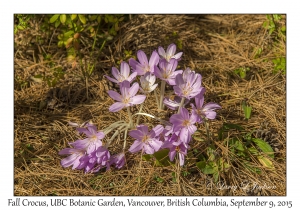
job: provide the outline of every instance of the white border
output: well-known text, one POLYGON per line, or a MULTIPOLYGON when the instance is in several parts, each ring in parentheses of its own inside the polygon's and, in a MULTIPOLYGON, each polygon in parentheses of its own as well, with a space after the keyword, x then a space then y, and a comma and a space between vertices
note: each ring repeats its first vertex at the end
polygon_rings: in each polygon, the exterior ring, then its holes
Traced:
MULTIPOLYGON (((0 127, 2 132, 1 146, 2 150, 1 158, 0 193, 0 207, 8 208, 8 199, 14 199, 13 194, 13 128, 14 124, 13 117, 13 16, 14 13, 81 13, 147 13, 151 14, 156 13, 180 13, 211 14, 222 13, 286 13, 287 15, 287 121, 287 150, 288 148, 287 156, 288 160, 287 167, 288 171, 287 178, 287 197, 263 197, 262 200, 274 201, 283 200, 287 201, 292 200, 294 209, 299 209, 299 199, 296 195, 299 190, 299 181, 296 177, 300 174, 298 157, 299 151, 299 120, 298 108, 299 92, 300 88, 297 87, 299 75, 299 55, 298 51, 299 47, 299 18, 296 1, 261 0, 243 1, 239 0, 231 1, 217 0, 219 1, 193 1, 189 0, 181 1, 163 1, 159 0, 143 1, 123 1, 119 0, 111 1, 70 1, 52 0, 50 1, 17 0, 8 2, 1 1, 0 5, 0 24, 1 30, 0 35, 1 48, 0 52, 1 66, 0 65, 1 76, 0 89, 2 98, 1 102, 1 123, 0 127)), ((254 200, 254 197, 218 197, 229 202, 231 199, 246 200, 254 200)), ((164 200, 168 197, 134 197, 135 200, 164 200)), ((22 197, 22 199, 43 200, 50 202, 50 197, 22 197)), ((91 199, 88 197, 76 197, 79 199, 91 199)), ((208 200, 214 200, 214 197, 204 197, 208 200)), ((125 201, 128 197, 120 197, 118 198, 125 201)), ((173 207, 172 209, 185 208, 183 207, 173 207)), ((62 199, 71 197, 58 197, 62 199)), ((96 197, 92 198, 96 200, 100 198, 96 197)), ((217 206, 212 209, 219 209, 217 206)), ((66 207, 56 207, 66 209, 66 207)), ((110 197, 104 197, 109 200, 110 197)), ((40 206, 39 209, 45 209, 40 206)), ((103 209, 103 207, 94 207, 103 209)), ((207 209, 203 207, 196 208, 207 209)))

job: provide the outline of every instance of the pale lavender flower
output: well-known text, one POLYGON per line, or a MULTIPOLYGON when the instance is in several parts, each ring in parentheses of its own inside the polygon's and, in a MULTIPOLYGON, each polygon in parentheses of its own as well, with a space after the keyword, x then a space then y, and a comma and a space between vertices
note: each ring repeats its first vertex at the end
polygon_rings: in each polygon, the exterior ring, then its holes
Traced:
MULTIPOLYGON (((181 101, 181 97, 177 96, 176 97, 175 95, 174 100, 172 100, 169 98, 164 98, 164 99, 163 103, 169 108, 173 110, 177 110, 180 105, 181 101)), ((184 101, 183 107, 189 103, 189 101, 190 100, 186 99, 184 101)))
POLYGON ((86 166, 86 163, 83 161, 82 160, 85 156, 86 158, 86 153, 84 149, 69 148, 65 148, 59 152, 59 155, 71 155, 61 160, 61 165, 66 168, 72 165, 73 165, 72 169, 80 169, 86 166))
POLYGON ((189 147, 185 142, 181 141, 179 136, 177 134, 173 133, 171 137, 170 137, 168 141, 165 141, 163 145, 162 144, 162 148, 168 148, 169 150, 169 155, 170 161, 173 161, 175 157, 175 156, 177 153, 179 158, 180 164, 180 166, 182 166, 184 165, 185 157, 187 154, 187 150, 189 147))
POLYGON ((101 138, 102 140, 105 136, 105 134, 101 131, 98 132, 96 126, 94 125, 90 125, 86 128, 77 128, 77 131, 80 133, 84 133, 88 138, 82 140, 78 140, 69 144, 71 145, 77 149, 86 149, 88 155, 89 154, 90 154, 103 144, 102 143, 101 138))
POLYGON ((138 83, 134 83, 130 88, 130 82, 129 82, 125 80, 121 84, 120 82, 120 87, 121 95, 118 93, 114 91, 110 90, 108 92, 109 96, 119 102, 117 102, 110 106, 109 111, 112 112, 116 112, 124 108, 125 107, 132 106, 136 104, 140 104, 143 103, 146 98, 146 96, 144 95, 136 95, 139 89, 139 87, 138 83))
POLYGON ((155 51, 154 50, 150 58, 149 62, 148 63, 148 59, 145 53, 141 50, 140 49, 137 53, 137 55, 139 62, 138 62, 132 58, 129 61, 129 65, 133 68, 133 72, 136 72, 138 76, 139 75, 143 75, 147 72, 149 72, 154 73, 154 69, 157 68, 157 65, 159 61, 159 56, 157 52, 155 51))
POLYGON ((169 62, 165 60, 163 60, 159 62, 159 67, 161 68, 155 68, 154 71, 155 76, 161 79, 162 80, 166 81, 169 85, 175 85, 175 81, 176 75, 180 74, 184 71, 180 70, 175 71, 177 67, 178 63, 179 62, 175 59, 171 59, 169 62))
POLYGON ((149 72, 146 73, 146 74, 140 77, 140 81, 141 85, 140 90, 145 93, 149 93, 153 91, 157 86, 159 84, 154 84, 156 79, 155 75, 153 75, 149 72))
POLYGON ((119 169, 123 167, 125 163, 125 153, 123 152, 116 154, 111 157, 110 164, 115 164, 115 167, 119 169))
POLYGON ((192 108, 192 110, 197 116, 197 122, 202 123, 204 119, 204 118, 211 119, 215 119, 216 115, 215 109, 221 109, 221 106, 215 103, 211 102, 210 102, 203 106, 204 101, 204 97, 205 89, 204 87, 199 94, 195 97, 195 102, 196 106, 195 108, 194 104, 191 104, 192 108))
POLYGON ((159 125, 154 128, 149 132, 148 130, 148 126, 144 125, 139 125, 138 127, 137 125, 137 130, 133 130, 129 132, 130 136, 136 139, 129 149, 130 153, 135 153, 141 150, 147 154, 152 154, 160 149, 162 142, 157 139, 159 138, 157 138, 164 129, 162 125, 159 125))
POLYGON ((193 111, 190 116, 189 113, 187 109, 181 107, 180 110, 181 111, 177 114, 173 114, 170 118, 170 121, 173 125, 174 127, 173 128, 174 132, 179 131, 180 131, 180 134, 179 134, 181 141, 183 141, 185 143, 189 143, 191 139, 191 135, 197 130, 197 127, 193 124, 195 124, 197 120, 197 116, 193 111))
POLYGON ((162 58, 167 60, 168 61, 172 58, 174 58, 179 61, 183 53, 184 52, 180 52, 176 54, 175 55, 176 49, 176 45, 173 43, 169 45, 166 52, 165 51, 162 47, 158 47, 158 53, 161 57, 162 58))
POLYGON ((174 86, 173 87, 175 94, 181 97, 186 97, 184 98, 190 99, 198 95, 203 87, 201 87, 201 80, 202 78, 200 74, 196 73, 188 68, 181 74, 178 74, 175 79, 176 85, 174 86))
POLYGON ((115 78, 115 79, 105 75, 106 78, 113 82, 118 84, 126 80, 130 82, 130 83, 134 80, 138 73, 134 72, 130 75, 129 76, 130 70, 130 69, 129 65, 125 62, 123 61, 122 63, 121 61, 120 72, 117 68, 113 67, 112 68, 112 73, 115 78))
POLYGON ((106 167, 106 170, 109 170, 110 168, 110 157, 111 159, 110 153, 106 146, 100 146, 92 155, 92 156, 89 161, 91 164, 87 171, 87 166, 86 168, 86 172, 90 172, 94 173, 98 172, 101 168, 106 167))

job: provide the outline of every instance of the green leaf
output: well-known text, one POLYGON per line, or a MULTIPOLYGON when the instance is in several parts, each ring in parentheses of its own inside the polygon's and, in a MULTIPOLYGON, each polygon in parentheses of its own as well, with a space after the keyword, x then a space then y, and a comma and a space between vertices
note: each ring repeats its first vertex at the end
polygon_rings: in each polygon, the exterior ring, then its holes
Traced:
POLYGON ((273 159, 274 159, 274 152, 272 148, 268 143, 261 139, 257 138, 251 140, 266 154, 273 159))
POLYGON ((150 161, 152 157, 152 155, 148 154, 146 154, 142 156, 142 159, 146 161, 150 161))
POLYGON ((71 30, 67 32, 63 34, 63 35, 65 39, 66 40, 70 38, 70 35, 71 37, 74 33, 75 32, 71 30))
POLYGON ((55 27, 57 28, 61 23, 58 19, 55 23, 55 27))
POLYGON ((218 171, 213 174, 214 181, 216 184, 219 180, 219 172, 218 171))
POLYGON ((100 14, 97 18, 97 22, 100 23, 101 21, 101 16, 100 14))
POLYGON ((58 14, 56 14, 52 16, 49 21, 51 23, 53 23, 57 20, 60 15, 58 14))
POLYGON ((156 159, 155 164, 157 166, 168 166, 172 164, 172 163, 169 159, 168 152, 169 154, 169 149, 163 149, 161 150, 160 150, 154 153, 153 155, 155 158, 156 159))
POLYGON ((67 18, 65 14, 61 14, 63 15, 60 15, 60 20, 63 25, 66 21, 66 17, 67 18))
POLYGON ((252 108, 251 106, 244 106, 243 108, 245 117, 246 119, 250 119, 252 108))
POLYGON ((266 167, 270 169, 274 169, 274 167, 272 161, 271 161, 267 158, 263 156, 258 156, 258 159, 261 164, 266 167))
POLYGON ((197 162, 196 165, 204 174, 213 174, 218 172, 218 168, 216 164, 216 163, 211 161, 207 163, 204 161, 199 161, 201 162, 197 162))
POLYGON ((252 163, 251 163, 248 161, 243 161, 243 166, 250 171, 258 174, 261 174, 261 170, 258 168, 253 166, 252 163))
POLYGON ((77 14, 72 14, 71 16, 71 20, 75 20, 77 18, 77 14))
POLYGON ((244 130, 245 129, 241 126, 237 124, 225 123, 224 123, 222 127, 218 130, 218 136, 219 140, 222 140, 224 136, 223 137, 224 132, 226 132, 232 129, 240 130, 244 130))
POLYGON ((78 16, 80 20, 83 24, 86 24, 86 20, 85 15, 79 14, 78 16))

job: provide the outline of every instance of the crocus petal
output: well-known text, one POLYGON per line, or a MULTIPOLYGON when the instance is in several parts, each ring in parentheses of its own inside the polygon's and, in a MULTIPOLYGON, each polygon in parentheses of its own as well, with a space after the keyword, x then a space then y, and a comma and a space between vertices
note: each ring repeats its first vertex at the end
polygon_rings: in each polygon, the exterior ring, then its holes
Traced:
POLYGON ((183 53, 184 52, 180 52, 176 54, 172 57, 178 60, 180 57, 181 59, 181 57, 183 53))
POLYGON ((204 94, 206 90, 205 88, 202 88, 200 92, 196 97, 195 95, 195 102, 197 109, 198 109, 202 108, 204 101, 204 94))
POLYGON ((124 81, 120 83, 120 90, 121 94, 123 97, 127 97, 128 91, 130 87, 130 82, 126 80, 124 80, 124 81))
POLYGON ((135 59, 131 58, 129 60, 129 64, 133 69, 134 70, 135 70, 137 65, 139 64, 135 59))
POLYGON ((125 62, 121 62, 121 67, 120 68, 121 74, 124 78, 128 78, 130 71, 129 65, 125 62))
POLYGON ((130 97, 135 96, 139 89, 139 85, 136 81, 131 87, 130 89, 129 87, 129 95, 132 96, 130 97))
POLYGON ((154 75, 158 78, 162 79, 163 75, 162 77, 162 73, 161 70, 157 67, 155 65, 154 70, 154 75))
POLYGON ((175 54, 176 50, 176 45, 172 43, 172 44, 169 45, 167 49, 167 52, 166 53, 169 58, 173 56, 175 54))
POLYGON ((203 110, 210 110, 221 109, 221 106, 215 103, 211 102, 207 103, 207 104, 203 106, 203 110))
POLYGON ((184 165, 185 157, 183 154, 179 153, 180 166, 183 166, 184 165))
POLYGON ((112 73, 114 77, 115 77, 118 81, 120 77, 120 73, 118 69, 114 67, 112 67, 112 73))
POLYGON ((147 154, 154 154, 155 151, 156 150, 149 145, 145 145, 144 143, 144 152, 147 154))
POLYGON ((183 127, 180 132, 180 140, 183 142, 188 143, 189 139, 189 133, 187 128, 183 127))
POLYGON ((131 153, 135 153, 141 150, 144 144, 140 141, 136 140, 131 146, 129 149, 129 150, 131 153))
POLYGON ((147 125, 140 125, 138 126, 137 127, 137 128, 140 132, 141 130, 141 132, 144 136, 148 135, 148 129, 149 129, 147 125))
POLYGON ((160 46, 159 45, 158 50, 159 55, 160 55, 165 58, 166 54, 164 49, 162 49, 164 48, 160 46))
POLYGON ((61 150, 61 152, 60 150, 58 154, 61 155, 69 155, 77 151, 76 149, 70 148, 65 148, 61 150))
POLYGON ((179 85, 184 84, 183 75, 182 74, 178 74, 175 79, 176 86, 177 85, 179 85))
POLYGON ((154 150, 154 151, 158 151, 161 147, 163 143, 163 142, 157 140, 153 140, 148 142, 154 150))
POLYGON ((137 74, 137 72, 133 72, 127 79, 130 83, 136 78, 137 74))
POLYGON ((77 149, 85 149, 89 144, 89 138, 88 138, 81 140, 77 140, 74 142, 73 143, 69 143, 70 145, 77 149))
POLYGON ((141 64, 144 66, 148 65, 148 60, 146 54, 141 50, 140 49, 137 53, 137 56, 140 63, 141 64))
POLYGON ((78 155, 78 154, 75 153, 61 160, 61 165, 66 168, 67 167, 71 166, 73 164, 76 159, 78 155))
POLYGON ((120 94, 112 90, 109 90, 108 93, 111 98, 117 101, 121 102, 122 100, 122 98, 120 94))
POLYGON ((170 150, 169 155, 170 161, 173 161, 175 157, 176 153, 176 152, 175 148, 174 150, 170 150))
POLYGON ((142 140, 142 139, 144 135, 140 130, 133 130, 129 132, 129 135, 133 138, 137 139, 138 140, 142 140))
POLYGON ((216 118, 216 112, 214 111, 205 111, 205 117, 212 120, 216 118))
POLYGON ((135 71, 137 74, 138 75, 144 75, 146 73, 144 68, 141 64, 137 64, 136 67, 135 71))
POLYGON ((157 65, 159 61, 159 56, 157 52, 155 51, 153 51, 149 61, 149 66, 152 67, 157 65))
POLYGON ((105 77, 112 82, 117 83, 119 83, 119 81, 108 76, 104 75, 104 77, 105 77))
POLYGON ((146 95, 137 95, 133 97, 132 96, 130 103, 133 104, 140 104, 144 102, 146 98, 146 95))
POLYGON ((112 112, 116 112, 122 110, 125 106, 125 104, 120 102, 117 102, 113 104, 109 107, 109 111, 112 112))
POLYGON ((72 170, 73 168, 73 170, 76 169, 80 164, 80 160, 79 162, 80 157, 78 156, 75 160, 73 164, 72 170))

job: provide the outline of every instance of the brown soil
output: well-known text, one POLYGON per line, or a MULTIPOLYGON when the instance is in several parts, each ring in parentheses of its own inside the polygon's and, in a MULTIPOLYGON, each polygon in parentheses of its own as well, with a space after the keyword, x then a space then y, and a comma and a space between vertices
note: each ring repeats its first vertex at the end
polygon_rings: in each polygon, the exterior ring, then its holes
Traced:
MULTIPOLYGON (((120 31, 111 44, 102 52, 93 77, 89 84, 89 96, 87 100, 84 82, 78 79, 79 69, 71 67, 66 58, 66 52, 52 43, 56 36, 44 36, 44 43, 38 44, 33 38, 38 35, 44 35, 36 28, 19 32, 15 37, 15 51, 14 130, 14 196, 87 195, 187 195, 286 195, 286 77, 281 73, 273 73, 274 66, 272 60, 280 55, 285 57, 285 42, 274 45, 274 39, 262 25, 266 19, 266 15, 134 15, 130 21, 121 27, 120 31), (203 85, 206 89, 205 102, 213 101, 221 105, 217 119, 209 123, 213 133, 225 122, 240 124, 248 131, 261 129, 276 134, 270 143, 276 153, 273 163, 275 169, 271 170, 257 163, 261 170, 261 174, 252 173, 236 164, 231 166, 229 171, 221 174, 220 181, 229 186, 239 185, 243 183, 272 186, 272 189, 262 189, 247 191, 240 188, 234 191, 229 189, 219 189, 213 182, 212 175, 205 175, 190 162, 180 170, 192 172, 180 176, 179 182, 174 182, 172 172, 177 172, 175 166, 161 167, 154 167, 152 162, 141 161, 140 155, 127 153, 127 163, 123 169, 102 170, 96 174, 86 174, 82 171, 62 168, 60 164, 62 157, 57 154, 62 149, 68 147, 68 143, 77 139, 74 129, 68 126, 68 121, 79 122, 91 120, 101 129, 120 119, 127 120, 126 109, 114 114, 108 112, 108 108, 113 102, 106 92, 111 86, 103 77, 104 74, 110 74, 112 66, 120 67, 117 62, 124 59, 124 50, 132 50, 134 56, 141 48, 148 56, 159 46, 167 47, 171 43, 182 43, 183 58, 179 63, 181 69, 190 68, 200 73, 203 79, 203 85), (49 88, 45 82, 34 80, 33 76, 42 73, 48 74, 52 69, 43 58, 43 52, 51 54, 57 65, 63 68, 67 76, 57 84, 55 88, 49 88), (245 120, 241 106, 243 99, 253 108, 250 120, 245 120), (246 78, 242 79, 234 73, 234 70, 242 67, 249 68, 246 78), (261 55, 256 57, 257 48, 263 48, 261 55), (158 176, 164 181, 158 181, 158 176)), ((228 160, 228 149, 217 141, 218 153, 228 160)), ((153 102, 149 102, 144 111, 151 114, 158 114, 153 102)), ((202 151, 204 144, 195 140, 191 147, 202 151)), ((143 116, 141 122, 150 122, 148 118, 143 116)), ((112 153, 119 151, 117 146, 112 149, 112 153)), ((92 45, 92 39, 85 42, 92 45)), ((198 128, 205 131, 203 125, 198 128)), ((285 24, 285 16, 281 23, 285 24)), ((86 49, 81 52, 88 54, 86 49)), ((38 23, 31 24, 38 27, 38 23)))

